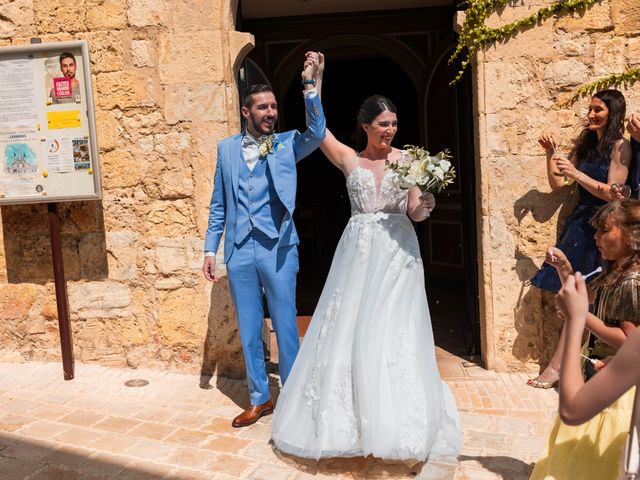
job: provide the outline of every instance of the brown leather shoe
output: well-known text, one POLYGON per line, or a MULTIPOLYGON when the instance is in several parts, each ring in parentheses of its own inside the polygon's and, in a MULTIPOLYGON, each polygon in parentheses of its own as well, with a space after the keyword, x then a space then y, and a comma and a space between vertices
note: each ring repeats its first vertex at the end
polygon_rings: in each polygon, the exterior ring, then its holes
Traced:
POLYGON ((265 415, 271 414, 273 411, 273 403, 271 399, 266 402, 260 405, 254 406, 253 405, 248 408, 242 413, 233 419, 232 427, 243 427, 251 425, 257 421, 261 417, 265 415))

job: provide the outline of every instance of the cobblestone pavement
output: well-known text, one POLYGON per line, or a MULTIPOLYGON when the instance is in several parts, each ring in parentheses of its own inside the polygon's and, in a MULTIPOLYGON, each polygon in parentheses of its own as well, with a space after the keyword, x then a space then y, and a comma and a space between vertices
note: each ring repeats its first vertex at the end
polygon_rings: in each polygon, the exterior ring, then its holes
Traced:
MULTIPOLYGON (((229 421, 246 406, 247 394, 243 382, 219 377, 210 378, 164 371, 122 369, 77 363, 75 380, 64 382, 60 363, 0 363, 0 480, 155 480, 246 479, 265 480, 323 478, 344 479, 394 478, 443 479, 526 479, 539 452, 557 405, 557 393, 552 390, 536 390, 525 385, 526 374, 500 374, 487 371, 439 349, 438 362, 443 377, 452 389, 460 411, 464 435, 463 449, 456 462, 410 466, 368 458, 323 460, 319 462, 301 461, 274 452, 270 445, 270 416, 250 427, 234 430, 229 421), (150 384, 139 388, 125 387, 126 380, 146 379, 150 384)), ((277 380, 272 381, 275 395, 277 380)))

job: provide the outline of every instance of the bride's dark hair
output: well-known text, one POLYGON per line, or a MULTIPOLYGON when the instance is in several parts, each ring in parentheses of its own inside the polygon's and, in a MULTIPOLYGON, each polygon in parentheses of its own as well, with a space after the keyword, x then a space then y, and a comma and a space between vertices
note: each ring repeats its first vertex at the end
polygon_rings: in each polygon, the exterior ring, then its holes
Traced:
POLYGON ((364 124, 371 124, 376 117, 385 111, 389 111, 398 114, 395 105, 386 97, 379 95, 374 95, 367 98, 360 106, 357 118, 356 150, 359 152, 363 150, 367 144, 367 137, 363 127, 364 124))

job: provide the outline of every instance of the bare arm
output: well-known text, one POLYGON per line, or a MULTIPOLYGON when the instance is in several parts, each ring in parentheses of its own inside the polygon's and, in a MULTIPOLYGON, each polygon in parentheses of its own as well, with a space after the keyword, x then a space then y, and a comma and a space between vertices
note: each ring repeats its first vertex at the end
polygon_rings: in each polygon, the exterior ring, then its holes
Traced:
POLYGON ((574 162, 570 162, 565 159, 560 159, 556 161, 559 171, 572 178, 584 188, 596 197, 606 201, 610 201, 618 198, 616 192, 611 188, 611 184, 615 183, 622 184, 626 182, 631 159, 631 150, 629 142, 623 139, 614 144, 612 151, 607 184, 598 181, 577 169, 574 162))
POLYGON ((548 182, 552 191, 556 191, 565 186, 563 177, 554 175, 557 170, 555 161, 553 157, 556 146, 555 140, 551 134, 544 131, 538 141, 545 151, 546 156, 547 176, 548 182))
MULTIPOLYGON (((321 144, 320 148, 327 158, 346 175, 349 173, 348 166, 353 163, 356 153, 352 148, 338 141, 328 128, 325 137, 321 144)), ((324 55, 318 51, 318 57, 319 63, 316 80, 316 89, 321 98, 323 74, 325 64, 324 55)))
POLYGON ((594 315, 589 313, 586 318, 586 328, 587 328, 600 339, 612 347, 619 348, 626 341, 626 336, 624 332, 621 328, 616 326, 614 327, 606 325, 603 321, 594 315))
POLYGON ((429 193, 422 193, 418 187, 412 187, 409 191, 407 205, 407 215, 415 222, 419 222, 428 218, 436 203, 433 194, 429 193))
POLYGON ((640 369, 636 368, 640 360, 640 330, 636 330, 622 346, 615 357, 605 368, 586 383, 583 379, 579 354, 583 331, 585 326, 588 304, 586 286, 581 274, 569 277, 559 293, 557 299, 558 305, 567 320, 566 325, 565 348, 562 360, 562 374, 560 378, 560 406, 559 411, 562 421, 570 425, 577 425, 585 422, 610 405, 630 388, 640 381, 640 369))

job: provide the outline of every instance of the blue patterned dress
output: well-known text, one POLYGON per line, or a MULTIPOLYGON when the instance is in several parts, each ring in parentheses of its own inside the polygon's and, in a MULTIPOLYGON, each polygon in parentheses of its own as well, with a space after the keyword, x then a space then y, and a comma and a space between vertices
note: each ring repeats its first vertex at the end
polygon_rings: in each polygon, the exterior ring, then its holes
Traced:
MULTIPOLYGON (((600 207, 607 202, 593 195, 578 184, 579 198, 578 203, 567 219, 561 234, 557 247, 565 253, 575 272, 579 271, 586 274, 592 271, 602 264, 601 257, 594 240, 595 230, 590 224, 590 220, 600 207)), ((607 185, 610 162, 611 147, 605 149, 606 151, 593 161, 586 161, 579 164, 578 169, 590 177, 607 185)), ((558 292, 561 286, 561 282, 556 270, 552 265, 545 263, 531 280, 531 284, 539 288, 553 292, 558 292)))

